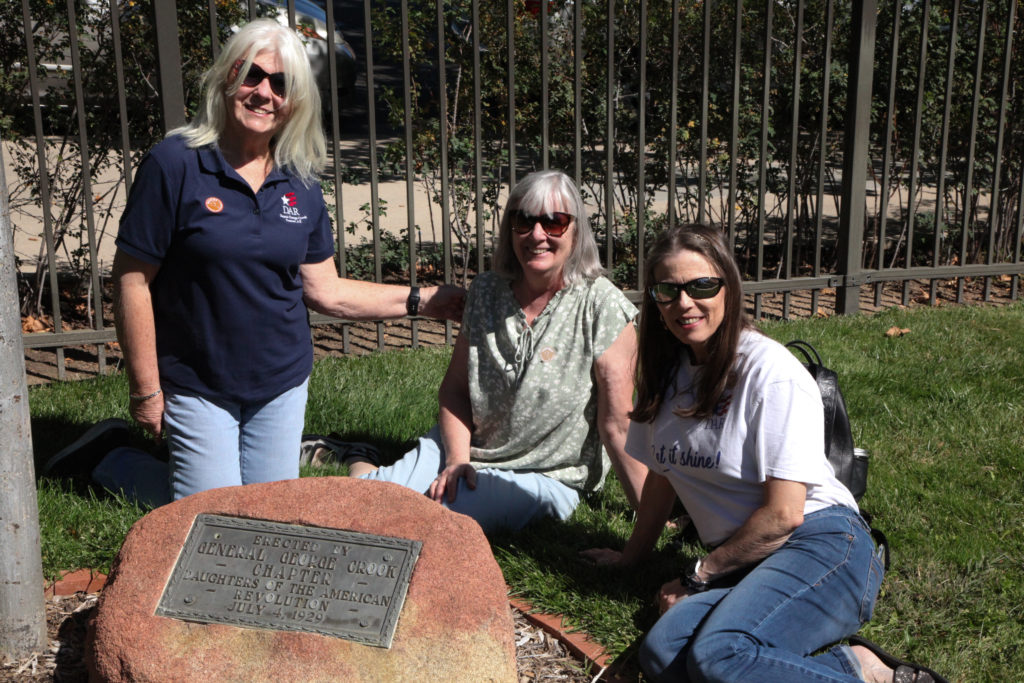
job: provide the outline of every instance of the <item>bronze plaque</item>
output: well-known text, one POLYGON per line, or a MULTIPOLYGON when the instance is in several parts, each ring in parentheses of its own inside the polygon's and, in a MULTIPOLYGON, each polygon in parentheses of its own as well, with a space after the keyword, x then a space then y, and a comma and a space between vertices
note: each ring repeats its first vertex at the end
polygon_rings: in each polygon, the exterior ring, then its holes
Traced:
POLYGON ((195 520, 159 602, 155 614, 195 622, 228 624, 261 629, 306 631, 389 648, 422 542, 341 530, 200 513, 195 520))

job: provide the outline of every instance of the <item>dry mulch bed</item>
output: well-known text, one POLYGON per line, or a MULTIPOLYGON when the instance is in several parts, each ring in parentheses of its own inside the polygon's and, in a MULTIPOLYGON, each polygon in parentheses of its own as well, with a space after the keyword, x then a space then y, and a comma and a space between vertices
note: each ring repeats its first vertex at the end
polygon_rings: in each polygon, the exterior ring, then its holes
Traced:
MULTIPOLYGON (((0 683, 56 681, 63 683, 85 683, 88 679, 83 659, 87 622, 95 612, 98 594, 80 592, 69 596, 57 596, 46 600, 46 614, 49 649, 20 662, 6 662, 0 665, 0 683)), ((517 664, 520 683, 555 681, 570 683, 590 683, 594 676, 585 672, 579 661, 573 658, 560 641, 534 625, 514 609, 517 664)))

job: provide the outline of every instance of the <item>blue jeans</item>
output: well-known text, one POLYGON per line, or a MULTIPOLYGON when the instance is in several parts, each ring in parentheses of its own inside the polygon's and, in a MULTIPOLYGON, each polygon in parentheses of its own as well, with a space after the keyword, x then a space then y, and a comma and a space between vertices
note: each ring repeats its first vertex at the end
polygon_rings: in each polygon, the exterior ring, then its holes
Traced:
POLYGON ((712 589, 680 600, 661 617, 644 640, 638 658, 648 676, 657 681, 756 681, 760 683, 787 683, 794 681, 858 682, 861 678, 840 646, 815 656, 810 655, 855 633, 871 616, 884 571, 866 524, 856 512, 840 505, 810 513, 782 547, 767 557, 733 587, 712 589))
POLYGON ((93 479, 108 489, 123 492, 143 504, 155 507, 194 493, 214 488, 297 478, 308 384, 308 380, 269 400, 255 403, 234 403, 181 394, 170 394, 165 397, 164 423, 170 460, 168 466, 145 452, 128 448, 115 449, 103 459, 93 472, 93 479))
MULTIPOLYGON (((469 489, 464 479, 460 480, 455 501, 450 504, 446 500, 442 503, 451 510, 470 516, 489 534, 500 529, 517 531, 534 519, 550 516, 563 520, 571 515, 579 501, 579 495, 576 490, 540 473, 514 471, 490 468, 477 470, 477 481, 475 490, 469 489)), ((445 457, 439 427, 435 426, 428 434, 420 438, 416 446, 393 465, 381 468, 360 478, 367 480, 386 481, 399 484, 421 493, 426 493, 431 483, 445 467, 445 457)))

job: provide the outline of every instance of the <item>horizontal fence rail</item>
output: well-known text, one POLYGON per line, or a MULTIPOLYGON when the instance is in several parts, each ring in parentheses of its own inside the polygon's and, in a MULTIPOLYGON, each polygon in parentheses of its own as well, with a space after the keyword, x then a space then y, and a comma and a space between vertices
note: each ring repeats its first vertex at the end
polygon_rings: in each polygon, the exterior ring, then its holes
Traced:
MULTIPOLYGON (((338 273, 382 282, 466 284, 488 266, 503 201, 515 181, 534 169, 557 167, 574 177, 582 189, 610 277, 637 301, 645 249, 660 230, 685 221, 720 224, 734 246, 754 318, 852 313, 863 307, 924 300, 965 300, 970 287, 982 299, 1018 297, 1024 215, 1024 56, 1017 0, 856 0, 720 1, 644 0, 333 0, 298 12, 294 0, 247 0, 236 5, 207 0, 16 2, 0 7, 0 24, 5 30, 0 131, 14 229, 26 349, 53 349, 63 378, 66 347, 94 345, 101 373, 114 335, 110 318, 109 267, 117 222, 140 156, 196 108, 199 78, 234 28, 255 16, 277 16, 304 36, 321 87, 331 160, 321 180, 334 222, 338 273)), ((421 321, 410 321, 410 345, 421 344, 421 321)), ((375 325, 376 348, 385 348, 388 326, 375 325)), ((351 352, 350 326, 344 325, 341 350, 351 352)), ((313 324, 338 321, 312 315, 313 324)))

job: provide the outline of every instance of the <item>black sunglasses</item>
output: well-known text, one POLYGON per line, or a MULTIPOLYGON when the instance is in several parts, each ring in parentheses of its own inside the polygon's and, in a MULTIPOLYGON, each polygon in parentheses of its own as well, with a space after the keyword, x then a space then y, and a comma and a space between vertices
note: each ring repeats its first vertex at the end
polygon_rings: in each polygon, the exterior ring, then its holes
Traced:
POLYGON ((672 302, 678 299, 684 290, 690 299, 704 299, 711 298, 717 295, 724 285, 724 279, 716 277, 700 277, 684 283, 663 282, 655 284, 648 289, 648 293, 653 301, 663 304, 672 302))
POLYGON ((277 97, 285 97, 285 72, 268 73, 256 64, 251 64, 249 69, 242 82, 244 86, 252 88, 258 87, 264 79, 268 79, 271 90, 277 97))
POLYGON ((556 212, 534 216, 516 208, 511 213, 511 229, 518 234, 525 234, 530 233, 535 225, 539 222, 543 231, 550 236, 559 237, 564 234, 574 219, 573 215, 563 212, 556 212))

